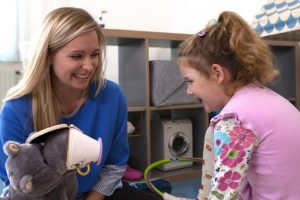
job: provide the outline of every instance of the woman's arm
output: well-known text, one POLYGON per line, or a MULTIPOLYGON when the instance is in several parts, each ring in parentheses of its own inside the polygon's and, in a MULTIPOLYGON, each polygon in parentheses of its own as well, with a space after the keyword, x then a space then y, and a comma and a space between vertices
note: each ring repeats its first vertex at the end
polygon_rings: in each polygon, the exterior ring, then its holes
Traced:
MULTIPOLYGON (((22 121, 21 114, 18 115, 15 110, 10 103, 5 103, 5 104, 0 114, 0 146, 3 147, 6 141, 15 141, 20 143, 24 143, 26 139, 24 135, 25 130, 24 129, 22 121)), ((9 181, 6 173, 5 164, 7 157, 2 148, 1 147, 0 153, 0 177, 1 179, 5 184, 7 186, 9 185, 9 181)))
POLYGON ((94 200, 93 198, 99 197, 100 199, 106 197, 104 196, 108 196, 112 195, 115 190, 122 187, 122 184, 121 179, 123 176, 126 166, 106 165, 102 168, 100 175, 99 173, 99 180, 88 194, 86 198, 86 200, 94 200))
POLYGON ((92 191, 88 192, 88 193, 85 199, 86 200, 102 200, 106 197, 104 195, 95 191, 92 191))

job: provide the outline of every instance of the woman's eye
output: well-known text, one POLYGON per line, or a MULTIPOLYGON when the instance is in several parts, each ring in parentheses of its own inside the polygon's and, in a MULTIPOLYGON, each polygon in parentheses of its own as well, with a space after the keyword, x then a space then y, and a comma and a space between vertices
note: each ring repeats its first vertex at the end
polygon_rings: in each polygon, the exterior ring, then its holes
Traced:
POLYGON ((99 53, 94 53, 96 54, 92 54, 91 57, 94 58, 98 57, 99 55, 99 53))
POLYGON ((75 59, 79 59, 82 58, 82 55, 71 55, 71 58, 75 59))

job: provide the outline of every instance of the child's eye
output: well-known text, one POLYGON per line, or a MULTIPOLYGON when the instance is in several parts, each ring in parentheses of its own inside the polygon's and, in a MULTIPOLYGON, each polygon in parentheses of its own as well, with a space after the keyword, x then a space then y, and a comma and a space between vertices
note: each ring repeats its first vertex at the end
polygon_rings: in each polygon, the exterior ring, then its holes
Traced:
POLYGON ((185 80, 185 82, 189 84, 193 83, 193 81, 191 80, 185 80))

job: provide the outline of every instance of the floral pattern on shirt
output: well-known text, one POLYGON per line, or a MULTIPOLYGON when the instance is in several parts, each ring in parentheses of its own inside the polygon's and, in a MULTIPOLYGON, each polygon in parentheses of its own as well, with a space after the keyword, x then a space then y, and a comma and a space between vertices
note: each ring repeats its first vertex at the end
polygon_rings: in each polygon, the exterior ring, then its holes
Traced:
POLYGON ((228 187, 232 189, 236 189, 238 186, 238 180, 241 179, 241 174, 238 172, 234 171, 228 171, 226 172, 225 172, 224 176, 220 177, 218 180, 219 186, 218 184, 218 189, 222 191, 226 191, 228 187))
POLYGON ((232 142, 236 142, 243 146, 247 148, 248 147, 255 141, 256 137, 251 130, 246 129, 240 126, 236 126, 229 132, 229 136, 230 136, 232 142))
POLYGON ((209 197, 209 199, 216 199, 220 200, 229 199, 238 199, 239 191, 241 187, 244 177, 248 168, 248 164, 252 154, 256 147, 258 143, 258 139, 256 135, 250 130, 243 127, 240 121, 238 121, 236 117, 227 117, 221 119, 214 124, 214 146, 215 154, 214 161, 215 165, 211 183, 212 187, 209 197))
POLYGON ((230 142, 230 138, 227 134, 223 132, 218 130, 214 135, 214 151, 216 155, 220 155, 221 153, 222 147, 224 144, 228 144, 230 142))
POLYGON ((214 158, 213 139, 213 128, 209 126, 207 130, 206 130, 204 142, 203 155, 202 172, 201 184, 200 184, 199 188, 199 192, 197 198, 197 200, 208 200, 209 195, 211 190, 211 181, 213 173, 214 167, 214 158))
POLYGON ((231 168, 236 166, 243 161, 246 154, 244 147, 239 144, 239 143, 232 142, 228 144, 230 145, 224 144, 222 147, 222 152, 220 156, 222 164, 231 168))

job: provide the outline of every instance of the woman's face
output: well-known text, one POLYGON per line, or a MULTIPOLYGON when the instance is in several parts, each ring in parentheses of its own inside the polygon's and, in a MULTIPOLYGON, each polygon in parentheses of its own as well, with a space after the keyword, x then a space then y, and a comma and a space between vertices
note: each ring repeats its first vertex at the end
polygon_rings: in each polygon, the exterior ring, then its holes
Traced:
POLYGON ((199 71, 189 66, 183 65, 180 66, 180 71, 183 77, 186 81, 188 86, 187 90, 187 94, 195 97, 199 99, 199 100, 202 104, 207 112, 210 112, 218 110, 224 107, 227 102, 228 102, 229 98, 227 95, 225 95, 223 87, 218 78, 213 75, 214 76, 208 77, 207 77, 199 71))
POLYGON ((92 31, 79 36, 55 52, 50 58, 50 63, 53 67, 54 76, 53 78, 54 84, 56 88, 65 92, 69 91, 70 92, 82 91, 87 88, 92 77, 99 63, 100 47, 99 49, 97 33, 94 31, 92 31))

